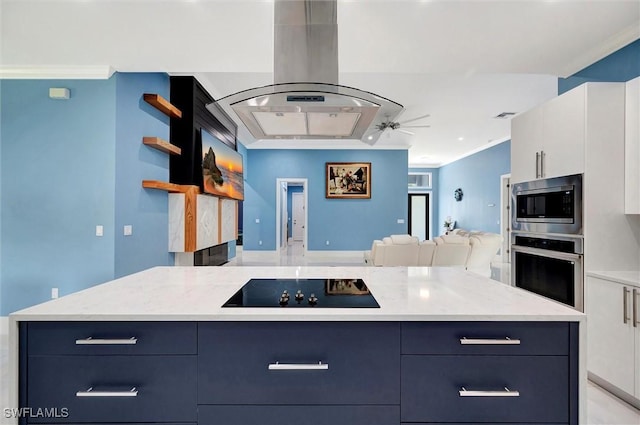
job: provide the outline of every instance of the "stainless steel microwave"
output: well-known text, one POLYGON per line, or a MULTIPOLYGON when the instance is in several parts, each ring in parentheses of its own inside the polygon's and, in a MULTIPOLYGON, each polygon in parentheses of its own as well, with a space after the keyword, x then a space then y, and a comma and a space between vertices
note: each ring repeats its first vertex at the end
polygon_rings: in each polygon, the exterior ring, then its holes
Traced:
POLYGON ((581 235, 583 231, 582 182, 582 174, 538 180, 529 182, 512 184, 511 201, 512 231, 519 232, 569 234, 581 235))

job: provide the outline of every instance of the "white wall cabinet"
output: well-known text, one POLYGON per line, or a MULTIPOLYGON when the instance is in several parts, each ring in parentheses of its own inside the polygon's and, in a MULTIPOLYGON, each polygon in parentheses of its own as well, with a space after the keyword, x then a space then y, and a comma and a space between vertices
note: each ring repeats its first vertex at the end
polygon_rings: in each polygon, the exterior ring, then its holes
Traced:
POLYGON ((640 214, 640 76, 626 83, 625 104, 625 214, 640 214))
POLYGON ((542 126, 543 108, 540 106, 512 118, 511 141, 511 182, 514 183, 534 180, 538 178, 539 172, 539 158, 542 140, 542 126))
POLYGON ((606 127, 615 121, 614 115, 618 110, 614 108, 612 112, 599 115, 589 114, 589 105, 608 102, 616 97, 616 84, 587 83, 573 89, 529 111, 520 114, 512 119, 511 178, 513 183, 584 173, 586 168, 585 151, 589 142, 596 134, 589 134, 589 128, 606 127))
POLYGON ((585 131, 587 108, 586 98, 588 94, 589 86, 583 85, 547 102, 543 108, 543 116, 540 177, 547 178, 583 173, 585 169, 585 131))
POLYGON ((586 281, 588 349, 587 359, 589 375, 599 383, 603 380, 614 386, 614 391, 621 390, 637 400, 628 400, 640 406, 640 315, 639 306, 640 288, 614 281, 588 276, 586 281))

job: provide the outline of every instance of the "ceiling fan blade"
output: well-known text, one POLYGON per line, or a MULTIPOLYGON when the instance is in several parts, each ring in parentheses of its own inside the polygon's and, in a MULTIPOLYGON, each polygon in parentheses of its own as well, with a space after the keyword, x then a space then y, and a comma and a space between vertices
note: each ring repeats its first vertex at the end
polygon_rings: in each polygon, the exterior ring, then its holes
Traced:
POLYGON ((430 117, 430 114, 428 114, 421 116, 417 117, 404 121, 400 122, 401 125, 407 123, 411 122, 424 118, 430 117))
POLYGON ((430 125, 422 125, 420 126, 402 126, 402 128, 430 128, 430 125))
POLYGON ((415 133, 413 133, 413 132, 401 129, 400 129, 397 131, 410 135, 415 135, 415 133))

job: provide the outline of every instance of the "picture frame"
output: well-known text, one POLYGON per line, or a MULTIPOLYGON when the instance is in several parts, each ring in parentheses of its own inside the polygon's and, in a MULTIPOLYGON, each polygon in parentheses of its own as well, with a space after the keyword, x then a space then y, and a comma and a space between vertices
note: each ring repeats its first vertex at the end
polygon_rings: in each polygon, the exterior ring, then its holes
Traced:
POLYGON ((325 189, 325 197, 331 199, 371 199, 371 162, 326 162, 325 189))
POLYGON ((217 137, 207 131, 203 128, 200 128, 200 135, 202 158, 201 166, 203 179, 202 188, 202 193, 243 201, 244 197, 243 156, 227 145, 217 137))

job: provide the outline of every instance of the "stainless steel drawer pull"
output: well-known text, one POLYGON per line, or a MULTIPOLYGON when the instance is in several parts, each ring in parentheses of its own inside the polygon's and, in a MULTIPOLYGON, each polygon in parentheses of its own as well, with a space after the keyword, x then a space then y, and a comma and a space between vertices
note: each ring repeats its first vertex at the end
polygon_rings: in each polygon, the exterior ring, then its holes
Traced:
POLYGON ((119 339, 95 339, 90 337, 83 339, 77 339, 75 342, 76 345, 133 345, 137 344, 137 338, 135 337, 119 339))
POLYGON ((504 390, 494 391, 486 391, 468 390, 463 386, 459 392, 459 397, 519 397, 520 395, 519 391, 510 390, 506 387, 504 387, 504 390))
POLYGON ((138 391, 136 387, 131 388, 131 390, 127 391, 95 391, 92 387, 84 391, 80 391, 76 392, 76 397, 137 397, 138 391))
POLYGON ((627 308, 628 306, 628 295, 631 291, 627 288, 623 286, 623 324, 627 324, 630 319, 627 308))
POLYGON ((460 344, 463 345, 521 345, 521 339, 512 339, 506 336, 504 339, 472 338, 468 338, 464 337, 460 339, 460 344))
POLYGON ((328 363, 322 363, 322 362, 307 364, 291 364, 283 363, 275 362, 277 363, 272 363, 268 365, 268 370, 328 370, 329 368, 328 363))
POLYGON ((634 288, 633 291, 633 326, 637 328, 639 323, 640 325, 640 321, 638 319, 638 315, 640 314, 638 311, 638 296, 640 296, 640 291, 634 288))

